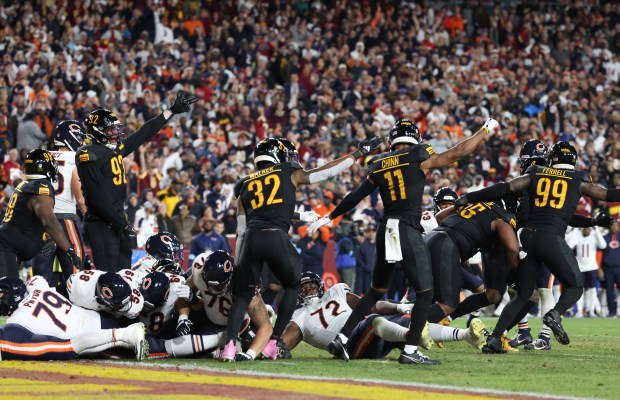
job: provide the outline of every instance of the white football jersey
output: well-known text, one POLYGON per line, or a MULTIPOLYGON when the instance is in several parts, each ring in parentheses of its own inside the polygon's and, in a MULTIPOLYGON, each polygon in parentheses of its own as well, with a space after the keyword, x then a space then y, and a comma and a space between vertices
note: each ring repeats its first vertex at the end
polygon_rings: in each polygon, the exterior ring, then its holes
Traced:
POLYGON ((352 310, 347 303, 347 295, 350 291, 349 287, 343 283, 339 283, 330 288, 316 303, 297 309, 294 313, 291 321, 296 323, 299 327, 304 341, 313 346, 323 350, 327 350, 328 345, 342 329, 350 315, 352 310))
POLYGON ((420 223, 424 230, 424 234, 428 234, 433 230, 438 227, 438 224, 435 217, 435 213, 431 211, 424 211, 422 214, 421 218, 420 223))
POLYGON ((98 312, 85 309, 73 304, 54 289, 50 287, 42 276, 34 276, 27 284, 28 294, 6 322, 22 326, 35 334, 53 336, 62 339, 70 339, 78 334, 91 330, 101 330, 101 319, 98 312))
MULTIPOLYGON (((67 289, 71 303, 90 310, 111 312, 106 307, 97 302, 96 293, 96 285, 99 277, 105 273, 104 271, 94 270, 88 270, 75 273, 67 280, 67 289)), ((126 317, 130 319, 137 318, 142 310, 144 304, 144 300, 133 281, 128 280, 126 276, 121 275, 125 281, 127 281, 132 289, 131 301, 122 309, 111 314, 117 317, 126 317)))
POLYGON ((154 265, 157 261, 155 258, 147 254, 147 255, 141 258, 133 265, 132 264, 131 270, 135 271, 136 270, 142 271, 146 273, 148 273, 152 272, 152 269, 154 265))
MULTIPOLYGON (((217 296, 208 293, 206 284, 201 275, 203 264, 194 263, 192 270, 192 276, 194 284, 198 288, 203 304, 206 315, 211 322, 218 325, 226 326, 228 321, 229 310, 232 304, 232 295, 230 290, 223 295, 217 296)), ((198 260, 200 256, 196 258, 198 260)))
POLYGON ((176 312, 175 305, 176 300, 178 299, 174 286, 183 285, 185 284, 185 278, 178 275, 166 273, 170 282, 170 290, 167 298, 161 306, 153 311, 140 313, 140 322, 143 322, 147 328, 147 334, 152 335, 157 335, 166 323, 175 317, 176 312))
POLYGON ((58 165, 58 172, 57 181, 53 185, 55 193, 55 198, 54 213, 76 214, 76 201, 71 185, 73 172, 76 167, 75 162, 75 152, 71 151, 52 151, 51 153, 55 159, 58 165))

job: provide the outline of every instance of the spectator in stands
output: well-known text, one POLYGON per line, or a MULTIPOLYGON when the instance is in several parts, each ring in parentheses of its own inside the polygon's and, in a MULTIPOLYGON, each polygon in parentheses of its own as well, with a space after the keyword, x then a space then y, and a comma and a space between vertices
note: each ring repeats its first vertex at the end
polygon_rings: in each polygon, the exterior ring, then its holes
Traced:
POLYGON ((137 244, 141 249, 145 245, 148 238, 158 231, 157 218, 155 211, 155 206, 152 202, 148 201, 141 206, 144 212, 136 215, 136 219, 133 226, 137 236, 137 244))
POLYGON ((168 216, 172 216, 174 209, 176 205, 180 200, 179 194, 181 182, 174 179, 167 188, 162 190, 157 193, 157 198, 167 206, 167 210, 168 216))
POLYGON ((197 226, 197 218, 190 214, 189 209, 187 205, 181 205, 179 208, 179 214, 172 217, 172 221, 175 227, 177 236, 186 249, 190 248, 194 237, 194 232, 197 226))
POLYGON ((608 314, 610 318, 617 318, 617 296, 615 292, 614 285, 618 285, 620 288, 620 242, 618 236, 620 225, 616 218, 610 228, 610 231, 603 237, 607 245, 603 251, 602 266, 602 274, 601 279, 605 281, 605 286, 607 298, 608 314))
POLYGON ((376 225, 372 223, 368 224, 366 227, 361 223, 359 229, 358 233, 355 237, 358 243, 357 243, 355 256, 356 262, 356 277, 355 292, 359 294, 365 293, 370 287, 374 261, 374 255, 376 246, 375 242, 376 232, 376 225))
POLYGON ((306 235, 298 241, 297 246, 300 250, 303 264, 302 272, 310 271, 315 273, 322 277, 324 272, 323 259, 326 246, 326 242, 321 237, 321 232, 317 230, 312 235, 306 235))
POLYGON ((189 259, 191 263, 198 255, 205 252, 211 252, 221 250, 230 253, 230 248, 226 239, 221 235, 214 232, 215 219, 209 218, 204 218, 199 225, 200 233, 197 234, 191 242, 189 259))
POLYGON ((191 184, 186 187, 186 192, 184 198, 178 202, 172 215, 178 215, 179 211, 179 207, 182 205, 188 205, 191 214, 197 218, 201 218, 205 211, 206 207, 199 197, 196 193, 197 187, 191 184))

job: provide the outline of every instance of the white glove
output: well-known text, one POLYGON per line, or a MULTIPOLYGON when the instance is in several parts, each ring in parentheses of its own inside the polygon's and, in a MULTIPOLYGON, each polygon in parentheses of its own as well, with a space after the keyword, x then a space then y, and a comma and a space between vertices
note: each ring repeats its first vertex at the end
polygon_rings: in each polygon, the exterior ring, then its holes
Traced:
POLYGON ((327 215, 326 215, 320 219, 314 222, 308 227, 307 232, 309 234, 311 234, 315 232, 321 227, 330 224, 332 220, 330 218, 328 213, 327 215))
POLYGON ((494 132, 498 127, 499 129, 499 122, 496 120, 492 118, 488 118, 482 127, 487 129, 489 134, 494 132))
POLYGON ((172 285, 173 291, 177 296, 178 297, 186 301, 191 301, 193 297, 193 293, 190 287, 186 285, 178 284, 176 285, 172 285))
POLYGON ((526 258, 527 254, 525 251, 521 250, 519 252, 519 259, 522 260, 525 258, 526 258))
POLYGON ((414 305, 413 303, 407 304, 406 304, 401 303, 397 305, 397 309, 398 313, 403 314, 411 314, 411 310, 413 309, 414 305))
POLYGON ((314 222, 318 220, 319 216, 319 214, 313 211, 304 211, 306 212, 302 212, 298 213, 300 214, 299 220, 303 222, 313 223, 314 222))

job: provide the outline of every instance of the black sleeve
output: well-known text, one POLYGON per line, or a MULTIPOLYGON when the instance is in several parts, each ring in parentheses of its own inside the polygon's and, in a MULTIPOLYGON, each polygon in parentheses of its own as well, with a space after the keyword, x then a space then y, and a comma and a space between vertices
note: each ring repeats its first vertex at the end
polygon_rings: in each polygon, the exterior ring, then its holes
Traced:
POLYGON ((375 189, 375 185, 370 181, 367 178, 363 183, 348 194, 336 207, 330 214, 330 218, 334 219, 347 212, 354 208, 362 199, 369 195, 373 193, 375 189))
POLYGON ((610 202, 620 202, 620 189, 607 189, 606 198, 605 196, 605 201, 610 202))
POLYGON ((88 195, 88 201, 89 211, 114 227, 119 230, 124 229, 127 223, 123 213, 114 212, 111 206, 113 202, 105 188, 103 176, 96 163, 91 162, 78 165, 78 171, 84 193, 88 195))
POLYGON ((506 182, 502 183, 496 184, 486 188, 466 194, 467 202, 471 204, 472 203, 476 203, 484 201, 489 201, 496 200, 510 193, 510 185, 506 182))
POLYGON ((158 116, 148 121, 135 132, 128 137, 124 147, 121 151, 123 156, 124 157, 134 152, 139 147, 160 131, 167 123, 163 113, 158 116))
POLYGON ((592 218, 577 214, 573 214, 570 219, 569 224, 571 227, 579 228, 592 227, 593 225, 593 220, 592 218))

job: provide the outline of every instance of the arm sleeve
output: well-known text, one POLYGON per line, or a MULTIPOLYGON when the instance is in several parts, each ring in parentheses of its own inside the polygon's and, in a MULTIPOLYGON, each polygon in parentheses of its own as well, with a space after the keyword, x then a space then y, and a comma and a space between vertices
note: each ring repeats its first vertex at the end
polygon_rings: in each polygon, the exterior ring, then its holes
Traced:
POLYGON ((607 189, 606 198, 605 196, 605 201, 610 202, 620 202, 620 189, 607 189))
POLYGON ((592 218, 577 214, 573 214, 568 224, 572 227, 580 228, 587 227, 591 227, 593 226, 592 222, 592 218))
POLYGON ((498 199, 510 193, 511 192, 509 183, 500 183, 489 187, 476 191, 466 194, 467 199, 468 203, 475 203, 483 201, 489 201, 498 199))
POLYGON ((375 185, 370 181, 367 178, 362 184, 349 193, 335 209, 330 213, 330 217, 332 220, 349 211, 355 207, 362 199, 371 194, 372 194, 375 189, 375 185))
POLYGON ((78 170, 84 193, 86 193, 89 200, 88 204, 90 208, 89 212, 91 212, 106 222, 112 224, 113 227, 119 230, 124 229, 127 224, 124 214, 115 212, 111 206, 113 203, 103 184, 104 179, 96 163, 88 163, 80 165, 78 170))
POLYGON ((350 157, 346 157, 345 159, 338 163, 327 168, 323 167, 313 171, 309 172, 308 177, 310 183, 312 184, 323 181, 332 177, 336 176, 342 172, 346 170, 354 164, 354 159, 350 157))
POLYGON ((122 155, 125 156, 132 153, 140 146, 156 134, 166 125, 167 121, 163 114, 162 114, 148 121, 143 125, 126 140, 125 146, 122 150, 122 155))

